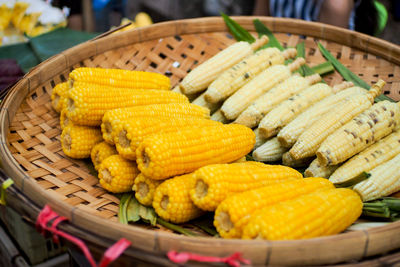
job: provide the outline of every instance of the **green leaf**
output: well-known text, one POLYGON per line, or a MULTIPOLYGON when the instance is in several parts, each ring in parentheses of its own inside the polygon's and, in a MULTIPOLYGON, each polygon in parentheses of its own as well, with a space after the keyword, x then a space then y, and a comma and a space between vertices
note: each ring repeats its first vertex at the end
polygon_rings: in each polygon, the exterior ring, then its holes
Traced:
POLYGON ((328 61, 325 62, 312 67, 311 68, 314 72, 320 74, 321 76, 332 72, 335 70, 332 64, 328 61))
MULTIPOLYGON (((320 50, 322 54, 328 61, 332 63, 335 68, 342 76, 346 81, 351 81, 355 85, 363 88, 368 90, 370 89, 370 85, 369 85, 358 76, 352 72, 337 60, 321 43, 318 43, 319 50, 320 50)), ((375 98, 376 102, 380 101, 387 100, 394 102, 396 102, 383 94, 375 98)))
POLYGON ((254 19, 256 20, 253 20, 253 23, 257 32, 260 38, 263 35, 267 35, 269 39, 269 42, 261 48, 271 47, 275 47, 282 51, 284 50, 284 48, 276 38, 272 32, 258 19, 254 19))
POLYGON ((367 179, 372 175, 366 172, 362 172, 362 173, 348 180, 341 183, 338 183, 334 185, 338 188, 344 188, 351 187, 358 183, 367 179))
POLYGON ((139 216, 139 211, 140 203, 135 199, 137 198, 132 197, 129 202, 129 203, 127 207, 127 222, 136 222, 140 220, 141 218, 140 214, 139 216))
POLYGON ((133 194, 131 193, 127 193, 123 194, 120 200, 118 217, 119 221, 120 222, 124 224, 128 224, 127 209, 128 206, 133 194))
POLYGON ((235 21, 232 19, 227 15, 222 12, 221 11, 221 15, 229 30, 232 34, 234 38, 238 41, 245 41, 251 43, 255 42, 255 38, 246 30, 235 21))
POLYGON ((148 222, 153 226, 155 226, 157 222, 157 215, 155 211, 152 207, 147 207, 143 205, 139 204, 140 205, 139 210, 139 214, 140 218, 141 218, 147 222, 148 222))
POLYGON ((9 45, 0 47, 0 58, 3 59, 7 59, 11 58, 16 60, 18 64, 24 72, 27 72, 33 67, 40 63, 40 60, 32 50, 30 45, 28 44, 30 43, 20 43, 22 44, 9 45))
POLYGON ((159 217, 157 217, 157 223, 167 228, 168 229, 172 230, 178 233, 180 233, 187 236, 198 236, 197 234, 193 232, 178 225, 173 224, 164 220, 159 217))

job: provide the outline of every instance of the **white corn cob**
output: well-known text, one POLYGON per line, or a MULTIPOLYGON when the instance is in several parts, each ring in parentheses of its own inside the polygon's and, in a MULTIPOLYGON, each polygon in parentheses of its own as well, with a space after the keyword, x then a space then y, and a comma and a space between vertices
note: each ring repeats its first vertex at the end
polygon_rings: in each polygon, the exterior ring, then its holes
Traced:
POLYGON ((329 178, 329 176, 341 165, 324 166, 320 164, 317 158, 315 158, 310 164, 308 168, 305 170, 304 175, 306 177, 316 177, 329 178))
POLYGON ((347 82, 345 82, 338 85, 332 87, 335 94, 327 97, 316 103, 304 111, 283 128, 282 128, 278 134, 278 139, 284 147, 290 147, 294 145, 300 135, 313 123, 323 114, 339 102, 347 97, 357 94, 365 94, 366 90, 360 87, 355 87, 347 88, 354 84, 347 82), (346 90, 340 91, 342 89, 346 90))
POLYGON ((296 60, 287 66, 283 65, 278 65, 272 66, 261 72, 232 95, 225 101, 221 108, 221 110, 227 119, 232 120, 236 119, 247 107, 259 97, 272 88, 283 81, 291 76, 292 72, 298 69, 301 65, 305 64, 304 58, 297 58, 296 60))
POLYGON ((304 89, 315 83, 320 81, 321 79, 320 75, 317 74, 305 77, 301 77, 299 74, 295 74, 290 77, 284 81, 268 91, 257 99, 241 113, 235 121, 235 123, 241 124, 252 128, 258 125, 261 120, 266 114, 283 101, 304 89))
POLYGON ((294 168, 307 166, 308 165, 311 163, 314 157, 310 157, 298 159, 294 159, 290 154, 289 152, 285 152, 282 156, 282 165, 283 165, 294 168))
POLYGON ((258 128, 254 129, 253 131, 255 134, 256 141, 254 147, 254 149, 256 149, 265 143, 268 139, 261 136, 261 135, 258 128))
POLYGON ((283 154, 288 150, 288 149, 281 146, 276 137, 270 139, 265 142, 260 146, 253 151, 252 156, 255 160, 259 161, 268 162, 274 162, 282 159, 283 154))
POLYGON ((192 101, 191 103, 194 104, 204 107, 209 109, 211 114, 217 110, 218 109, 219 109, 222 104, 223 103, 217 103, 219 102, 213 103, 207 102, 205 99, 205 93, 202 93, 202 94, 192 101))
POLYGON ((386 137, 380 140, 376 143, 365 149, 358 154, 354 156, 333 172, 329 177, 330 181, 334 183, 339 183, 344 182, 358 175, 363 172, 367 172, 381 164, 391 159, 398 154, 400 154, 400 130, 397 130, 386 137))
POLYGON ((353 188, 353 190, 360 194, 363 201, 368 201, 372 200, 389 195, 400 190, 400 153, 397 156, 373 169, 369 172, 370 176, 369 178, 357 184, 353 188))
POLYGON ((221 74, 218 78, 211 83, 205 93, 205 99, 211 103, 216 103, 226 99, 246 83, 263 70, 273 65, 284 64, 285 59, 291 58, 295 56, 297 52, 293 47, 282 52, 278 48, 270 48, 262 49, 247 57, 221 74))
POLYGON ((252 44, 243 41, 237 42, 229 46, 196 67, 191 71, 187 74, 180 84, 181 89, 184 94, 191 94, 203 91, 223 72, 234 65, 240 61, 245 57, 251 54, 260 47, 264 44, 268 42, 268 37, 264 36, 257 40, 252 44))
POLYGON ((223 114, 221 111, 221 109, 218 109, 218 110, 214 112, 211 116, 211 120, 218 121, 223 123, 226 124, 230 122, 223 114))
POLYGON ((325 141, 323 141, 316 153, 321 164, 326 165, 334 165, 343 162, 354 155, 373 144, 394 131, 400 123, 400 103, 395 103, 385 100, 377 103, 357 116, 327 137, 325 141))

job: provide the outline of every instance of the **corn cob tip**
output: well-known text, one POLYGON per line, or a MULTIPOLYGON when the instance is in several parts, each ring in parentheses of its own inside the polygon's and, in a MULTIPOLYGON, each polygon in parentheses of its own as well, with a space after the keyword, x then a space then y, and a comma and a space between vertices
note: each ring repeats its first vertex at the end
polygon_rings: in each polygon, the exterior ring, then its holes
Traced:
POLYGON ((297 59, 288 65, 289 70, 292 72, 300 68, 300 66, 304 65, 306 62, 304 58, 302 57, 298 57, 297 59))
POLYGON ((310 84, 314 84, 319 82, 323 79, 322 78, 317 72, 316 74, 310 75, 305 77, 309 83, 310 84))
POLYGON ((337 84, 332 87, 333 93, 336 93, 347 88, 349 88, 355 85, 351 82, 345 81, 341 82, 343 83, 337 84))
POLYGON ((375 97, 381 94, 382 90, 386 83, 383 79, 377 80, 379 81, 370 87, 368 94, 370 100, 373 101, 375 97))
POLYGON ((269 39, 267 35, 263 35, 261 38, 257 39, 256 40, 256 41, 251 44, 251 49, 255 51, 256 50, 258 49, 265 44, 267 44, 269 41, 269 39))
POLYGON ((289 48, 285 50, 282 52, 282 56, 286 59, 285 60, 290 58, 294 58, 297 54, 297 50, 294 48, 289 48))

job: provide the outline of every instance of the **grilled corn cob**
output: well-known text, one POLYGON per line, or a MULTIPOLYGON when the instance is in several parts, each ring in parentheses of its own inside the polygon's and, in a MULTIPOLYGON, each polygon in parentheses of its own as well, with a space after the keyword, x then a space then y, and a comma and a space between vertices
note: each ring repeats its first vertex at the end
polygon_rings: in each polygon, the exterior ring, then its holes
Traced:
POLYGON ((116 145, 117 150, 120 155, 131 160, 136 160, 136 150, 141 142, 148 136, 158 133, 165 133, 177 131, 181 129, 206 126, 219 125, 220 123, 209 119, 185 117, 177 118, 162 118, 158 117, 154 118, 150 117, 138 117, 121 122, 115 129, 116 133, 115 134, 114 142, 116 145))
POLYGON ((114 146, 110 145, 107 143, 103 141, 103 142, 98 143, 92 148, 91 153, 91 159, 95 169, 98 170, 100 165, 103 160, 112 155, 116 155, 118 153, 117 152, 114 146))
POLYGON ((226 99, 246 83, 263 70, 273 65, 284 64, 285 59, 296 57, 297 50, 293 48, 288 49, 283 52, 276 48, 270 48, 262 49, 248 56, 241 61, 222 73, 209 85, 204 97, 210 103, 217 103, 226 99))
POLYGON ((324 166, 320 164, 317 158, 315 158, 304 172, 304 176, 307 177, 318 177, 329 178, 329 176, 341 165, 338 165, 324 166))
POLYGON ((156 180, 151 179, 147 177, 140 173, 136 178, 133 185, 132 190, 135 191, 135 196, 139 203, 140 203, 147 206, 151 206, 152 204, 156 188, 160 185, 162 181, 156 180))
POLYGON ((289 152, 285 152, 282 156, 282 165, 288 166, 294 168, 302 167, 307 166, 311 163, 314 158, 315 157, 310 157, 298 159, 294 159, 290 154, 289 152))
POLYGON ((102 119, 101 130, 102 128, 103 137, 106 142, 113 144, 114 142, 115 135, 118 131, 121 122, 125 120, 132 119, 139 117, 148 117, 171 118, 182 117, 205 118, 210 118, 209 110, 203 107, 188 103, 172 103, 170 104, 158 104, 139 106, 134 107, 122 108, 106 111, 102 119))
POLYGON ((93 84, 97 84, 109 87, 127 88, 136 89, 150 89, 169 90, 171 86, 170 83, 170 79, 166 76, 158 73, 143 71, 128 70, 85 67, 81 67, 73 70, 69 75, 69 85, 72 89, 76 82, 83 82, 93 84))
POLYGON ((139 168, 144 175, 158 180, 194 171, 203 166, 211 164, 232 162, 242 157, 252 150, 255 142, 255 135, 251 129, 241 125, 225 125, 221 124, 216 126, 204 126, 200 128, 195 126, 190 129, 167 133, 154 134, 144 139, 140 144, 136 151, 136 157, 139 168))
POLYGON ((325 113, 336 104, 347 97, 357 94, 362 94, 366 93, 364 88, 359 87, 355 87, 347 88, 353 85, 351 84, 353 83, 345 82, 332 87, 334 93, 336 94, 331 95, 316 103, 304 111, 300 114, 288 124, 280 130, 277 136, 279 141, 282 145, 286 147, 290 147, 294 145, 300 135, 313 123, 323 114, 325 113), (342 91, 337 91, 342 89, 346 89, 342 91))
POLYGON ((215 103, 211 103, 205 100, 205 93, 202 93, 202 94, 192 101, 191 103, 194 104, 207 108, 211 111, 209 112, 212 113, 219 109, 222 104, 217 102, 215 103))
POLYGON ((284 201, 296 198, 296 197, 323 189, 334 188, 333 184, 326 179, 320 178, 309 178, 307 179, 298 179, 285 181, 236 194, 228 197, 219 204, 215 212, 214 221, 214 225, 220 235, 224 238, 240 238, 242 235, 242 230, 247 224, 253 213, 259 209, 284 201))
POLYGON ((400 123, 400 103, 395 103, 385 100, 377 103, 357 116, 327 137, 325 141, 323 141, 316 153, 321 164, 326 165, 335 165, 344 161, 393 132, 400 123))
POLYGON ((252 44, 243 41, 234 43, 210 58, 201 64, 196 67, 191 71, 187 74, 180 84, 181 89, 184 94, 191 94, 202 91, 208 87, 220 74, 234 65, 240 61, 245 57, 251 54, 260 47, 264 44, 268 42, 268 37, 263 37, 257 40, 252 44))
POLYGON ((127 160, 118 155, 111 155, 102 161, 98 169, 98 173, 100 185, 105 189, 110 192, 115 193, 120 193, 127 192, 131 191, 135 179, 139 173, 136 163, 132 161, 127 160))
MULTIPOLYGON (((343 100, 329 110, 325 113, 323 119, 316 121, 305 131, 301 135, 293 146, 289 151, 294 159, 298 159, 313 156, 321 144, 329 135, 356 116, 371 106, 376 96, 380 94, 381 89, 385 83, 385 82, 381 80, 370 88, 372 89, 364 94, 353 95, 343 100)), ((321 164, 325 164, 322 161, 321 164)))
POLYGON ((313 84, 320 81, 321 79, 320 75, 317 74, 305 77, 295 74, 273 88, 268 91, 257 99, 239 115, 235 122, 252 128, 258 125, 264 116, 280 103, 290 97, 313 84))
POLYGON ((184 95, 170 91, 146 89, 135 89, 125 90, 118 88, 92 84, 89 85, 80 83, 75 83, 73 88, 69 90, 66 98, 67 108, 68 110, 67 115, 72 122, 80 125, 95 126, 100 126, 103 115, 107 110, 126 107, 154 104, 171 103, 188 103, 188 99, 184 95))
POLYGON ((296 60, 287 66, 283 65, 276 65, 272 66, 261 72, 257 75, 250 81, 243 86, 227 99, 226 99, 221 108, 222 112, 227 119, 232 120, 236 119, 247 107, 259 97, 272 88, 283 81, 291 76, 291 72, 297 69, 306 62, 305 61, 304 58, 297 58, 296 60))
POLYGON ((61 134, 61 144, 64 154, 72 158, 77 159, 88 158, 94 145, 102 141, 101 132, 99 128, 83 126, 73 125, 67 125, 63 130, 61 134))
POLYGON ((193 203, 190 198, 189 192, 192 187, 194 183, 193 174, 185 174, 187 175, 177 176, 172 178, 164 181, 157 187, 154 196, 153 202, 153 206, 156 212, 159 216, 165 220, 175 223, 183 223, 200 216, 205 212, 196 207, 193 203))
POLYGON ((258 162, 249 161, 242 163, 220 164, 209 165, 199 169, 194 173, 195 185, 190 192, 191 198, 195 205, 203 210, 210 211, 214 211, 222 201, 233 194, 277 183, 291 179, 301 179, 303 175, 294 169, 285 166, 275 165, 269 165, 258 162))
POLYGON ((57 112, 61 112, 64 106, 64 101, 66 94, 67 90, 69 89, 68 84, 67 82, 63 82, 58 84, 53 88, 51 96, 51 100, 52 106, 57 112))
POLYGON ((218 109, 218 110, 214 112, 211 116, 211 118, 212 120, 221 122, 225 124, 228 124, 230 122, 223 114, 221 110, 222 109, 218 109))
POLYGON ((354 156, 333 172, 330 176, 326 177, 330 179, 333 183, 339 183, 344 182, 358 175, 363 172, 367 172, 381 164, 391 159, 395 156, 400 153, 400 130, 397 130, 369 147, 365 149, 358 154, 354 156))
POLYGON ((353 187, 353 190, 360 194, 363 201, 368 201, 372 200, 389 195, 400 190, 400 153, 397 156, 386 162, 376 167, 369 172, 370 176, 369 178, 357 184, 353 187))
POLYGON ((336 234, 340 233, 353 223, 361 214, 362 210, 362 202, 359 196, 351 189, 340 188, 338 189, 331 189, 321 190, 308 194, 303 195, 291 200, 285 201, 256 211, 251 217, 248 223, 244 228, 242 238, 249 239, 260 238, 270 240, 284 240, 303 239, 336 234))
POLYGON ((258 127, 260 130, 260 134, 266 138, 274 136, 279 132, 281 128, 285 126, 299 114, 313 104, 332 94, 332 88, 324 83, 318 83, 307 88, 294 95, 276 106, 268 113, 265 116, 260 122, 258 127))
POLYGON ((288 149, 281 146, 281 145, 277 139, 277 136, 266 141, 260 146, 253 151, 252 156, 255 160, 259 161, 268 162, 272 162, 276 161, 281 160, 283 155, 288 149))

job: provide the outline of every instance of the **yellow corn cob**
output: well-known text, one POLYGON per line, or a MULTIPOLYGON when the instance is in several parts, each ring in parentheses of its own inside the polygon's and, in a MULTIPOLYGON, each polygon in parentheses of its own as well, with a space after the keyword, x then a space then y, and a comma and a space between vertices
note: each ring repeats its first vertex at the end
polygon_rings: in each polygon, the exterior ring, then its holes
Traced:
POLYGON ((227 124, 230 122, 222 113, 220 109, 218 109, 218 110, 214 112, 211 116, 211 120, 222 122, 222 123, 227 124))
POLYGON ((202 93, 202 94, 192 101, 191 103, 194 104, 207 108, 211 111, 209 112, 212 113, 219 109, 222 104, 217 102, 215 103, 211 103, 206 101, 205 98, 205 93, 202 93))
POLYGON ((400 153, 397 156, 386 162, 376 167, 369 172, 370 176, 369 178, 357 184, 353 188, 353 190, 360 194, 363 201, 368 201, 376 199, 382 197, 387 196, 400 190, 400 153))
POLYGON ((136 14, 135 18, 135 22, 137 26, 137 27, 141 27, 148 26, 152 24, 153 24, 151 17, 146 13, 144 12, 140 12, 136 14))
POLYGON ((196 207, 193 203, 190 198, 189 192, 192 187, 194 183, 193 174, 185 174, 187 175, 177 176, 172 178, 164 181, 157 187, 155 193, 154 192, 153 206, 156 212, 162 219, 175 223, 183 223, 200 216, 205 212, 196 207))
POLYGON ((177 175, 191 172, 203 166, 211 164, 232 162, 244 156, 253 149, 255 141, 255 135, 251 129, 241 125, 225 125, 221 124, 216 126, 204 126, 200 128, 195 126, 190 129, 167 133, 154 134, 144 139, 136 150, 136 157, 139 168, 143 174, 153 179, 163 179, 177 175))
POLYGON ((264 36, 257 40, 252 44, 243 41, 234 43, 196 67, 191 71, 187 74, 180 84, 181 89, 184 94, 191 94, 202 91, 208 87, 220 74, 231 67, 237 63, 245 57, 251 54, 260 47, 264 44, 268 42, 268 37, 264 36))
POLYGON ((215 211, 214 224, 219 234, 224 238, 239 238, 242 236, 242 232, 251 217, 251 215, 259 209, 284 201, 290 200, 302 195, 311 193, 323 189, 334 188, 333 184, 326 179, 320 178, 310 178, 306 179, 298 179, 285 181, 271 185, 247 191, 230 196, 220 203, 215 211))
POLYGON ((156 188, 160 185, 162 181, 156 180, 151 179, 147 177, 140 173, 136 178, 133 185, 132 190, 135 191, 135 196, 139 203, 140 203, 147 206, 151 206, 152 204, 156 188))
POLYGON ((67 114, 68 110, 65 108, 63 108, 60 113, 60 126, 62 131, 66 126, 67 126, 72 124, 66 114, 67 114))
POLYGON ((288 49, 283 52, 276 48, 264 48, 248 56, 241 61, 219 75, 209 86, 205 93, 205 100, 211 103, 217 103, 224 100, 234 93, 237 90, 263 70, 273 65, 284 64, 284 60, 296 56, 297 51, 293 48, 288 49))
POLYGON ((68 112, 67 115, 72 122, 80 125, 95 126, 100 126, 103 115, 108 110, 119 108, 152 104, 173 103, 188 103, 188 99, 184 95, 170 91, 146 89, 134 89, 124 90, 121 88, 109 87, 100 85, 90 84, 75 83, 73 88, 69 90, 66 99, 68 112))
POLYGON ((282 156, 282 165, 288 166, 294 168, 302 167, 307 166, 311 163, 314 158, 315 157, 310 157, 298 159, 294 159, 290 154, 289 152, 285 152, 282 156))
POLYGON ((235 122, 252 128, 258 125, 264 116, 283 101, 299 92, 304 89, 315 83, 320 81, 321 79, 320 75, 317 74, 305 77, 295 74, 290 77, 274 87, 258 98, 239 115, 235 122))
POLYGON ((341 189, 331 189, 321 190, 308 194, 303 195, 291 200, 285 201, 256 211, 251 217, 248 223, 244 228, 242 238, 249 239, 260 238, 270 240, 284 240, 303 239, 336 234, 340 233, 353 223, 361 215, 362 209, 362 203, 360 197, 352 189, 339 188, 341 189))
POLYGON ((252 156, 255 160, 259 161, 268 162, 274 162, 282 159, 282 155, 289 149, 282 147, 277 139, 277 136, 266 141, 260 146, 253 151, 252 156))
POLYGON ((253 131, 255 134, 255 141, 254 150, 261 146, 266 142, 268 141, 268 139, 263 137, 260 133, 258 128, 254 129, 253 131))
POLYGON ((63 152, 68 156, 75 159, 79 159, 86 158, 90 157, 90 152, 94 145, 102 141, 101 132, 99 128, 83 126, 73 125, 67 125, 63 130, 61 136, 61 143, 63 152))
MULTIPOLYGON (((371 89, 364 94, 357 94, 343 100, 334 106, 325 113, 322 119, 315 121, 307 130, 302 133, 294 145, 289 151, 294 159, 298 159, 313 156, 321 144, 329 135, 356 116, 371 106, 376 96, 380 94, 381 89, 385 83, 381 79, 380 82, 371 87, 371 89)), ((325 164, 322 161, 321 164, 325 164)))
POLYGON ((66 94, 67 90, 69 89, 68 84, 67 82, 63 82, 58 84, 53 88, 51 96, 51 100, 52 106, 57 112, 61 112, 64 106, 64 101, 66 94))
POLYGON ((208 118, 210 117, 208 109, 193 104, 187 103, 173 103, 169 104, 157 104, 140 106, 124 108, 115 109, 106 111, 103 117, 101 127, 103 135, 104 140, 110 144, 114 144, 115 133, 119 132, 120 127, 120 123, 125 120, 132 118, 143 117, 143 116, 148 117, 172 118, 179 117, 208 118))
POLYGON ((1 5, 0 3, 0 31, 4 32, 5 29, 9 27, 8 26, 13 16, 13 12, 14 6, 15 5, 14 1, 9 1, 5 2, 3 1, 1 5))
POLYGON ((217 125, 221 123, 212 120, 200 118, 186 117, 175 118, 147 117, 137 117, 132 119, 123 121, 115 128, 114 140, 118 153, 125 158, 132 160, 136 160, 136 150, 141 142, 147 137, 153 134, 173 132, 183 129, 197 127, 217 125))
POLYGON ((345 82, 340 84, 333 87, 333 91, 336 92, 335 94, 327 97, 316 103, 304 111, 283 128, 282 128, 278 134, 278 139, 282 145, 286 147, 290 147, 294 145, 300 135, 313 123, 323 114, 327 112, 331 108, 339 102, 344 99, 352 95, 359 94, 365 94, 366 90, 360 87, 355 87, 347 88, 353 83, 345 82), (342 89, 346 89, 345 90, 337 92, 342 89))
POLYGON ((221 108, 222 112, 227 119, 232 120, 236 119, 245 109, 259 97, 272 88, 283 81, 291 76, 291 72, 297 69, 306 62, 303 58, 297 58, 296 60, 287 66, 283 65, 276 65, 272 66, 261 72, 250 81, 243 86, 227 99, 225 101, 221 108))
POLYGON ((70 88, 74 86, 76 82, 83 82, 111 87, 139 89, 150 89, 169 90, 171 86, 170 83, 170 79, 166 76, 158 73, 143 71, 137 71, 118 69, 92 68, 86 67, 81 67, 73 70, 69 75, 70 88))
POLYGON ((201 168, 194 172, 195 185, 190 192, 191 198, 195 205, 203 210, 210 211, 214 211, 222 201, 233 194, 277 183, 291 179, 301 179, 303 175, 294 169, 285 166, 277 165, 269 165, 259 162, 249 161, 242 163, 220 164, 209 165, 201 168))
POLYGON ((90 156, 95 169, 98 170, 100 165, 103 160, 112 155, 116 155, 118 153, 117 152, 114 146, 110 145, 107 143, 103 141, 103 142, 98 143, 92 148, 90 156))
POLYGON ((377 103, 357 116, 327 137, 325 141, 323 141, 316 153, 321 164, 326 165, 335 165, 344 161, 371 145, 393 132, 400 123, 400 103, 394 103, 386 100, 377 103))
POLYGON ((315 158, 304 172, 304 176, 307 177, 318 177, 329 178, 329 176, 341 165, 324 166, 320 164, 317 158, 315 158))
POLYGON ((261 120, 259 124, 260 134, 267 138, 275 135, 279 132, 281 128, 285 126, 299 114, 313 104, 321 100, 326 97, 332 93, 331 87, 323 83, 318 83, 307 88, 294 95, 281 103, 275 107, 261 120))
POLYGON ((17 1, 14 6, 13 13, 13 17, 12 15, 11 20, 14 26, 17 28, 21 20, 24 15, 26 10, 29 6, 29 3, 20 1, 17 1))
POLYGON ((381 164, 391 159, 395 156, 400 153, 400 130, 397 130, 369 147, 365 149, 358 154, 354 156, 333 172, 329 177, 330 181, 334 183, 339 183, 344 182, 358 175, 363 172, 367 172, 381 164))
POLYGON ((108 191, 114 193, 120 193, 127 192, 131 191, 135 179, 139 173, 136 163, 132 161, 127 160, 118 155, 111 155, 102 161, 99 167, 98 171, 99 181, 101 186, 108 191))

